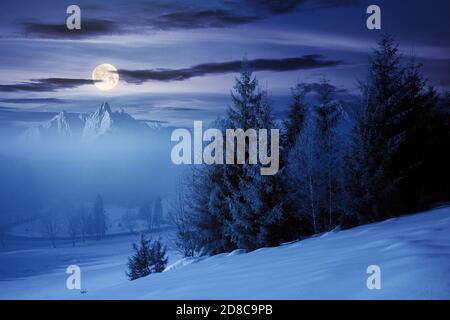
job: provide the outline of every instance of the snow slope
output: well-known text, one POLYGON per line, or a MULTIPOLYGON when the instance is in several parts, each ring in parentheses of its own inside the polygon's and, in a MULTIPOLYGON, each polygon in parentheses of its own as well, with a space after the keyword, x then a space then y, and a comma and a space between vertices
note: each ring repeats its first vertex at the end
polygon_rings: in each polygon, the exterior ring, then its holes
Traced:
MULTIPOLYGON (((49 240, 7 240, 7 248, 0 250, 0 300, 5 299, 76 299, 81 297, 80 291, 71 291, 66 289, 66 281, 68 276, 65 272, 68 265, 78 265, 81 269, 81 278, 82 288, 88 290, 88 295, 92 291, 104 289, 116 284, 129 283, 125 275, 127 259, 132 253, 131 244, 138 241, 139 235, 125 235, 123 236, 110 236, 100 241, 88 240, 84 243, 77 243, 76 247, 72 247, 70 241, 57 240, 57 248, 51 248, 49 240)), ((170 231, 151 235, 155 238, 160 236, 168 242, 170 254, 169 264, 175 261, 181 257, 171 248, 169 240, 171 236, 170 231)))
MULTIPOLYGON (((43 275, 25 278, 21 280, 5 281, 0 283, 0 297, 19 298, 39 297, 46 298, 102 299, 450 299, 450 208, 442 208, 428 212, 389 220, 344 231, 335 231, 312 238, 274 248, 266 248, 247 253, 241 251, 198 259, 184 259, 167 268, 166 272, 130 282, 108 270, 113 266, 123 266, 124 262, 112 257, 97 265, 93 256, 91 263, 97 271, 87 271, 82 286, 88 290, 87 294, 65 290, 64 274, 43 275), (368 276, 366 270, 369 265, 378 265, 381 269, 381 290, 368 290, 366 284, 368 276), (39 292, 23 292, 23 287, 36 288, 36 277, 44 277, 48 287, 39 288, 39 292), (54 282, 57 276, 59 282, 57 290, 54 282)), ((0 258, 4 261, 12 253, 2 252, 0 258)))

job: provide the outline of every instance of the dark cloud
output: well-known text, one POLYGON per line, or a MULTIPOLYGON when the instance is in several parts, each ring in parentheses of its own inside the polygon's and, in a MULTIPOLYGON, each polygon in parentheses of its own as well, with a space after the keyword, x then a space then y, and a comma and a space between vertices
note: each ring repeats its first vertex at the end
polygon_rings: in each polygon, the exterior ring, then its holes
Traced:
MULTIPOLYGON (((240 72, 242 65, 242 61, 236 60, 219 63, 208 63, 196 65, 188 68, 176 69, 127 70, 123 69, 118 71, 122 79, 128 83, 137 84, 141 84, 147 81, 160 81, 164 82, 179 81, 183 81, 195 77, 218 74, 235 73, 240 72)), ((280 72, 328 67, 343 64, 343 61, 325 59, 320 55, 306 55, 301 57, 278 59, 257 59, 248 61, 253 71, 271 71, 280 72)), ((22 82, 10 84, 0 85, 0 92, 52 92, 63 89, 71 89, 85 85, 94 84, 95 80, 85 79, 57 78, 44 78, 42 79, 32 79, 27 82, 22 82)), ((61 100, 52 98, 43 98, 39 99, 27 98, 16 99, 4 99, 0 101, 8 103, 61 103, 61 100)))
POLYGON ((305 83, 300 85, 306 90, 306 92, 312 93, 316 93, 319 92, 325 88, 327 88, 331 91, 336 93, 337 94, 345 94, 348 92, 347 90, 342 88, 338 88, 334 85, 328 82, 320 83, 312 82, 314 83, 305 83))
POLYGON ((351 5, 361 2, 358 0, 282 0, 245 0, 243 1, 233 1, 225 2, 223 6, 219 8, 207 9, 202 10, 189 8, 179 9, 177 11, 161 14, 151 19, 147 20, 150 28, 164 30, 206 28, 220 28, 251 23, 268 17, 274 15, 286 14, 299 9, 309 10, 351 5))
MULTIPOLYGON (((253 9, 260 10, 273 14, 279 14, 288 13, 297 9, 301 4, 305 2, 304 0, 286 0, 282 1, 278 0, 244 0, 243 3, 247 6, 253 9)), ((242 5, 242 3, 237 2, 236 5, 242 5)))
MULTIPOLYGON (((183 81, 195 77, 216 74, 236 73, 241 70, 242 61, 237 60, 233 61, 218 63, 209 63, 201 64, 187 68, 179 69, 161 69, 139 70, 119 70, 120 77, 129 83, 140 84, 147 81, 162 81, 166 82, 175 81, 183 81)), ((329 60, 325 59, 320 55, 306 55, 301 57, 278 59, 257 59, 248 61, 254 71, 274 71, 279 72, 318 68, 340 65, 343 62, 336 60, 329 60)))
POLYGON ((149 18, 137 15, 134 20, 129 21, 127 17, 118 18, 121 23, 105 19, 82 19, 80 30, 69 30, 65 23, 53 24, 38 22, 26 22, 21 24, 21 29, 20 34, 27 37, 32 37, 52 39, 70 39, 91 38, 97 36, 138 33, 160 30, 173 30, 188 29, 211 28, 221 28, 251 23, 262 18, 258 16, 244 15, 236 14, 226 10, 220 9, 196 10, 187 9, 185 10, 159 14, 149 18))
POLYGON ((263 15, 273 15, 286 14, 298 10, 312 10, 346 6, 358 4, 362 1, 360 0, 237 0, 228 2, 237 10, 244 10, 258 12, 263 15))
POLYGON ((0 85, 0 92, 16 92, 20 91, 35 92, 51 92, 56 91, 62 89, 69 89, 77 87, 88 84, 94 84, 94 80, 84 79, 56 78, 45 78, 43 79, 32 79, 28 82, 24 82, 16 83, 12 84, 0 85))
POLYGON ((331 8, 351 6, 360 4, 363 2, 360 0, 310 0, 308 1, 303 1, 304 3, 304 9, 307 10, 314 10, 331 8))
POLYGON ((60 39, 68 38, 68 39, 89 37, 101 35, 109 35, 123 33, 124 31, 119 24, 113 21, 104 19, 82 19, 81 24, 81 30, 69 30, 65 23, 51 24, 39 22, 26 22, 22 23, 23 30, 22 31, 23 35, 30 37, 35 37, 55 39, 60 39))
POLYGON ((62 99, 54 98, 15 98, 13 99, 0 99, 0 102, 16 104, 35 104, 44 103, 48 104, 51 103, 60 104, 65 103, 68 101, 62 99))
POLYGON ((160 109, 178 112, 192 112, 203 111, 203 110, 199 108, 189 107, 162 107, 160 109))
POLYGON ((171 30, 209 28, 224 28, 247 24, 276 15, 286 14, 298 10, 310 10, 352 5, 361 1, 359 0, 245 0, 240 1, 230 0, 220 4, 194 5, 179 3, 162 2, 148 3, 143 2, 131 4, 125 7, 94 5, 89 5, 85 8, 94 12, 110 11, 115 13, 115 19, 102 19, 82 18, 81 30, 68 30, 64 20, 59 23, 47 23, 36 21, 30 21, 22 22, 20 34, 29 37, 57 39, 77 39, 116 34, 139 33, 157 30, 171 30))
POLYGON ((225 27, 251 23, 262 18, 258 16, 244 15, 240 15, 221 9, 216 10, 189 10, 171 13, 163 14, 155 18, 148 21, 152 28, 163 30, 184 29, 209 28, 221 28, 225 27))

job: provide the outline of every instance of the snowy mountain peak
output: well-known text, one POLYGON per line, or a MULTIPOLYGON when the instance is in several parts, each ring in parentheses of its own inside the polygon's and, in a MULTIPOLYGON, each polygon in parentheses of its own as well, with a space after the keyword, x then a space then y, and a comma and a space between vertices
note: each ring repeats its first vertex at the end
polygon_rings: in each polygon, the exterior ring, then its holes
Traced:
POLYGON ((121 135, 138 137, 148 132, 152 128, 143 122, 135 119, 122 108, 118 111, 112 111, 108 103, 104 101, 95 111, 89 114, 83 113, 70 113, 63 111, 55 115, 45 124, 27 129, 20 137, 21 141, 34 143, 43 139, 57 140, 71 138, 80 139, 85 142, 88 141, 94 141, 101 137, 109 136, 119 134, 121 135))
POLYGON ((83 132, 83 140, 92 140, 98 137, 106 134, 113 131, 113 127, 114 121, 112 116, 112 112, 107 102, 103 102, 101 106, 96 111, 89 115, 86 121, 83 132))
POLYGON ((118 111, 112 111, 108 103, 104 101, 101 106, 87 117, 83 131, 82 137, 83 141, 92 141, 98 138, 117 133, 128 134, 137 134, 142 133, 142 131, 150 128, 136 119, 135 119, 122 108, 118 111))
POLYGON ((105 100, 105 103, 104 101, 98 110, 100 113, 109 113, 109 114, 111 113, 111 109, 108 103, 105 100))
POLYGON ((49 122, 43 125, 43 128, 52 131, 57 134, 61 136, 72 136, 72 132, 67 116, 67 111, 63 111, 53 117, 49 122))

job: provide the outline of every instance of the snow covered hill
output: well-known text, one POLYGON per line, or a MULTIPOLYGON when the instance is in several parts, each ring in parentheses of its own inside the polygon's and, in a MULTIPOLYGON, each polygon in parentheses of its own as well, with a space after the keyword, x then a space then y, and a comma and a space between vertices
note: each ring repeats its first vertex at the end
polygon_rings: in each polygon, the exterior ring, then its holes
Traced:
MULTIPOLYGON (((265 248, 248 253, 242 251, 195 259, 186 259, 175 262, 163 272, 130 282, 124 276, 126 257, 125 246, 115 242, 97 244, 84 252, 79 247, 73 257, 82 268, 82 287, 88 290, 86 294, 65 289, 66 276, 61 268, 28 277, 24 275, 19 279, 10 278, 0 283, 0 298, 101 299, 450 299, 450 208, 446 207, 423 213, 389 220, 344 231, 335 231, 297 242, 274 248, 265 248), (366 272, 369 265, 378 265, 381 269, 381 290, 368 290, 366 283, 369 276, 366 272), (94 255, 95 249, 100 254, 94 255)), ((33 264, 34 259, 44 259, 42 248, 19 251, 4 251, 0 253, 0 259, 3 264, 16 255, 19 262, 33 264)), ((65 255, 66 263, 74 262, 65 255)))

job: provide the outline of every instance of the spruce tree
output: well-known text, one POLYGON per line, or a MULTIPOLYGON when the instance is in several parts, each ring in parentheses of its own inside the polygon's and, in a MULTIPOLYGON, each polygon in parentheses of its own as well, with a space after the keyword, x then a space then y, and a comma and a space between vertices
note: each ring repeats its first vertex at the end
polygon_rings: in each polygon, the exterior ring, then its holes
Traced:
POLYGON ((401 100, 394 110, 392 118, 392 133, 391 144, 393 148, 393 153, 388 168, 389 179, 394 182, 394 188, 391 199, 391 210, 397 214, 403 214, 426 209, 434 202, 444 200, 446 196, 438 196, 448 183, 443 182, 442 176, 448 163, 449 157, 442 154, 437 150, 447 150, 449 146, 449 136, 448 125, 449 113, 440 108, 437 94, 433 88, 428 86, 422 74, 420 65, 411 60, 406 67, 402 82, 401 100), (444 129, 447 121, 447 130, 444 129))
POLYGON ((307 105, 305 101, 305 97, 308 90, 307 85, 299 83, 296 87, 291 89, 292 95, 292 102, 289 109, 288 113, 287 118, 284 122, 283 127, 282 144, 284 151, 282 154, 288 153, 295 143, 298 136, 302 129, 304 125, 305 120, 307 111, 307 105))
MULTIPOLYGON (((228 190, 227 195, 227 200, 232 219, 229 230, 233 241, 237 247, 251 250, 259 247, 278 244, 284 235, 278 231, 284 215, 280 201, 280 186, 276 176, 261 176, 260 171, 261 165, 252 165, 248 164, 249 154, 247 146, 245 157, 246 161, 245 165, 227 165, 224 171, 225 186, 228 190)), ((245 131, 249 129, 266 129, 270 131, 274 127, 272 112, 267 94, 260 89, 258 82, 252 74, 251 66, 244 59, 240 75, 236 80, 232 97, 232 104, 229 108, 227 119, 227 129, 241 129, 245 131)))
POLYGON ((147 240, 142 233, 138 244, 133 243, 132 247, 134 251, 134 254, 128 258, 128 262, 127 264, 128 270, 126 274, 129 280, 133 280, 150 275, 152 272, 152 251, 150 245, 150 240, 147 240))
POLYGON ((166 247, 162 245, 161 238, 159 238, 159 239, 153 242, 152 242, 150 250, 150 256, 151 272, 158 273, 163 272, 166 266, 168 261, 168 257, 166 255, 167 249, 166 247))
POLYGON ((394 182, 389 179, 388 167, 396 146, 392 143, 394 119, 396 107, 401 101, 402 83, 404 72, 400 62, 401 57, 392 37, 386 34, 380 37, 377 47, 369 58, 369 65, 367 78, 365 82, 361 83, 362 97, 362 107, 353 131, 352 148, 352 156, 347 164, 347 177, 348 188, 352 193, 347 196, 347 212, 343 219, 343 225, 350 225, 371 222, 391 216, 390 205, 390 196, 394 189, 394 182))

